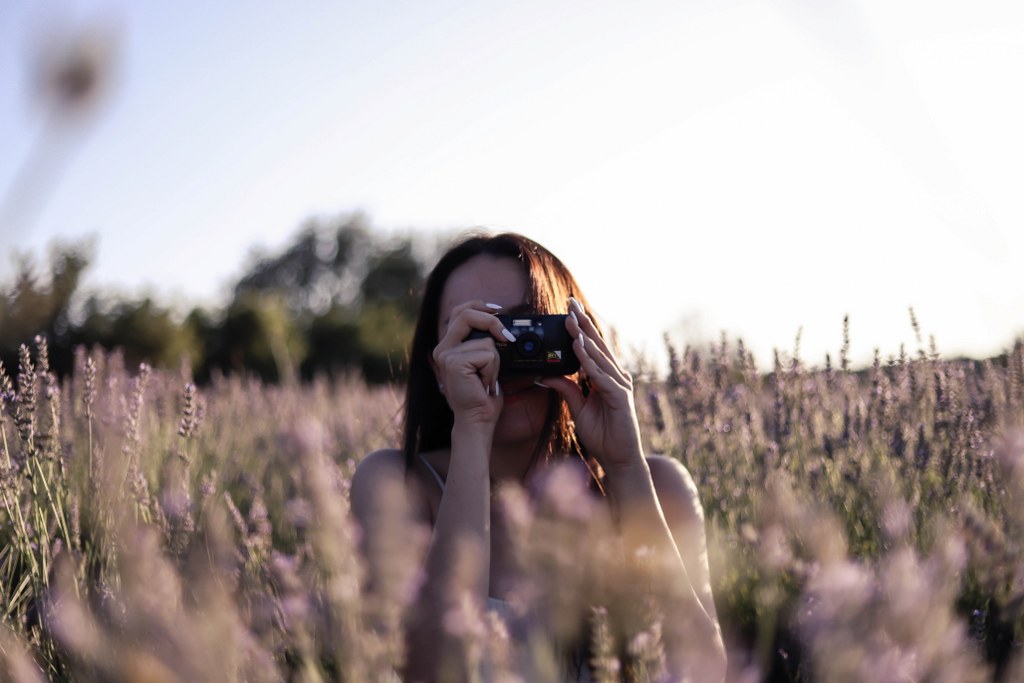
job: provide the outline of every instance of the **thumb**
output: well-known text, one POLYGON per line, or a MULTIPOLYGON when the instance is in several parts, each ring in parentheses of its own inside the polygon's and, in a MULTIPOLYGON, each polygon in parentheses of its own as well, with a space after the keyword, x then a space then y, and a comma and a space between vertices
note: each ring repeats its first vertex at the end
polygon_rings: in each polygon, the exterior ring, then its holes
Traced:
POLYGON ((575 416, 583 406, 586 400, 583 394, 582 390, 576 382, 565 377, 559 376, 554 376, 550 377, 543 377, 535 382, 537 385, 548 388, 556 392, 566 403, 571 414, 575 416))

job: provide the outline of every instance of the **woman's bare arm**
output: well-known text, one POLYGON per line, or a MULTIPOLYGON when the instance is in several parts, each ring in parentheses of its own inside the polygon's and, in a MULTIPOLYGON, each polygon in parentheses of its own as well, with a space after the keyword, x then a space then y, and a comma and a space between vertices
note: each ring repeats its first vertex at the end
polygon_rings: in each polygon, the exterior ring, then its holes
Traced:
POLYGON ((691 626, 679 621, 687 616, 680 613, 666 615, 665 634, 669 642, 675 641, 675 646, 667 653, 670 664, 679 669, 687 665, 683 658, 694 660, 707 676, 696 680, 720 680, 725 677, 726 655, 712 589, 708 556, 704 514, 697 488, 690 474, 682 464, 675 459, 654 456, 648 459, 659 502, 684 566, 686 576, 713 629, 710 648, 706 652, 694 654, 686 652, 685 633, 691 626))
POLYGON ((627 555, 642 556, 644 569, 655 582, 650 588, 671 602, 664 605, 662 630, 667 664, 671 675, 699 681, 721 681, 725 678, 726 657, 716 612, 711 594, 702 511, 692 480, 681 464, 667 458, 650 457, 638 461, 641 465, 628 470, 608 473, 607 490, 612 501, 627 555))
POLYGON ((380 588, 379 578, 394 575, 396 561, 414 562, 413 571, 421 571, 423 581, 409 609, 405 626, 406 654, 404 677, 411 681, 465 678, 464 640, 458 626, 463 619, 472 619, 484 606, 487 594, 490 504, 486 450, 490 444, 468 436, 455 439, 448 476, 436 519, 431 529, 426 500, 405 477, 404 455, 397 451, 379 451, 367 456, 357 469, 351 488, 352 510, 362 530, 361 546, 366 562, 371 593, 380 588), (394 537, 404 534, 398 528, 400 521, 430 532, 429 542, 416 551, 396 547, 394 537))

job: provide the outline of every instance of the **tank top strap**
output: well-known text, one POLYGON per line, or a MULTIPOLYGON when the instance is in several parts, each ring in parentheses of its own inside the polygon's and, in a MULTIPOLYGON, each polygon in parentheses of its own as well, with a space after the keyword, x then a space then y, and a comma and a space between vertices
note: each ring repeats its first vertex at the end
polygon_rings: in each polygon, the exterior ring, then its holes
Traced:
POLYGON ((422 452, 417 455, 421 461, 434 477, 443 493, 446 484, 437 471, 424 456, 422 452))

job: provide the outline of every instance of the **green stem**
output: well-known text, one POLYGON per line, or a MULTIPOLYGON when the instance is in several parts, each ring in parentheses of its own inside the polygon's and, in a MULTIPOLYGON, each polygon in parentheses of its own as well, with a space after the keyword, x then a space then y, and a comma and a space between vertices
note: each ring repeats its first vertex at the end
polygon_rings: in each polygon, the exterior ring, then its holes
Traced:
POLYGON ((23 553, 28 556, 31 562, 33 574, 37 574, 39 569, 38 564, 31 548, 31 543, 20 505, 14 504, 8 499, 7 492, 4 491, 3 499, 9 515, 13 512, 18 524, 18 532, 21 542, 23 553))
POLYGON ((42 480, 45 491, 50 507, 57 519, 57 522, 69 551, 72 547, 70 534, 68 530, 61 501, 59 496, 54 496, 50 488, 47 478, 42 471, 42 466, 37 459, 35 459, 36 467, 42 480))
POLYGON ((13 463, 10 454, 9 446, 3 419, 1 414, 0 416, 0 438, 2 438, 4 452, 8 467, 13 469, 13 463))
POLYGON ((93 475, 93 432, 92 413, 91 406, 87 406, 86 413, 88 432, 88 470, 86 474, 86 481, 91 482, 93 475))

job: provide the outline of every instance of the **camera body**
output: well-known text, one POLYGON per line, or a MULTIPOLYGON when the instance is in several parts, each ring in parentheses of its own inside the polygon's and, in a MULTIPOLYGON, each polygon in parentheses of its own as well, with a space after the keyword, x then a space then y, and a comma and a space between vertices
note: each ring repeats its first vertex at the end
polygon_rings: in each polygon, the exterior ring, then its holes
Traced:
MULTIPOLYGON (((566 315, 517 314, 496 316, 515 338, 515 342, 495 340, 500 360, 500 375, 537 375, 546 376, 571 375, 579 370, 579 362, 572 348, 573 341, 565 327, 566 315)), ((489 332, 474 330, 468 338, 493 338, 489 332)))

